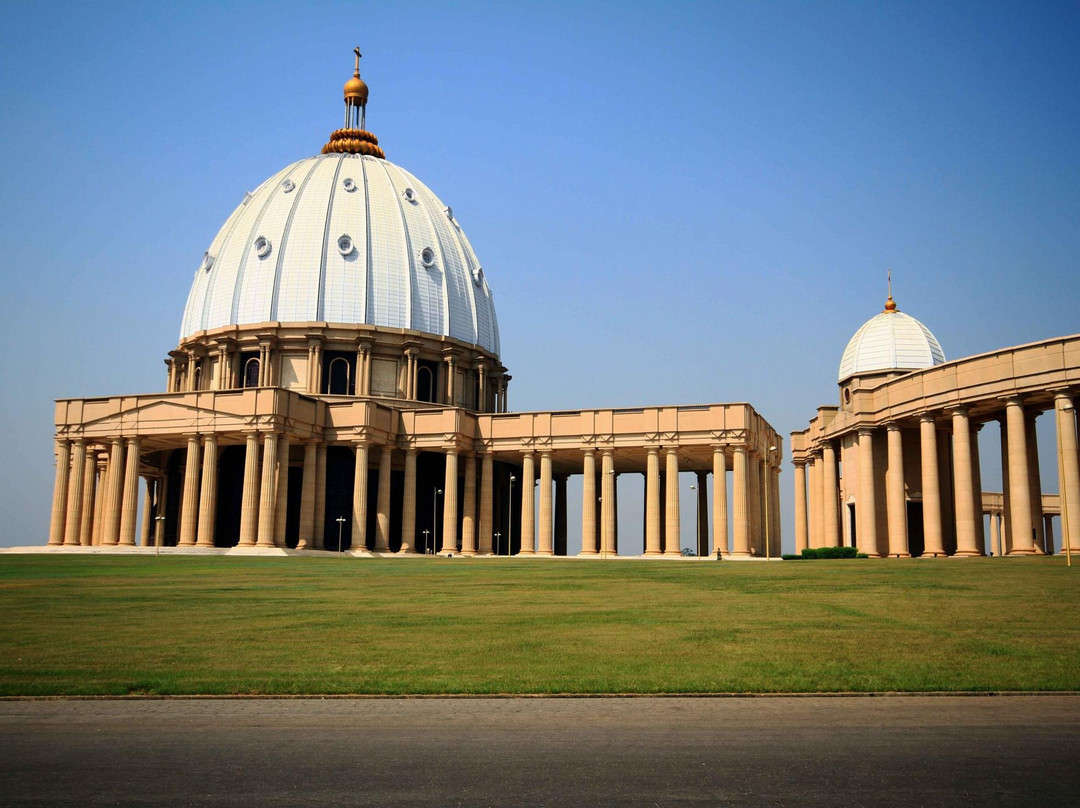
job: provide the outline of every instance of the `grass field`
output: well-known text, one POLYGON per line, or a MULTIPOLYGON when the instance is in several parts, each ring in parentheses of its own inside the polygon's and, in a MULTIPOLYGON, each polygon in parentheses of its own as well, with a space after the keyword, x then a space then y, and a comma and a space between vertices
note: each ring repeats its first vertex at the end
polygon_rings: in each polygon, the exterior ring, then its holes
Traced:
POLYGON ((436 559, 394 560, 5 555, 0 556, 0 695, 91 694, 539 693, 1010 690, 1080 690, 1080 566, 1066 569, 1064 558, 754 563, 657 563, 436 559))

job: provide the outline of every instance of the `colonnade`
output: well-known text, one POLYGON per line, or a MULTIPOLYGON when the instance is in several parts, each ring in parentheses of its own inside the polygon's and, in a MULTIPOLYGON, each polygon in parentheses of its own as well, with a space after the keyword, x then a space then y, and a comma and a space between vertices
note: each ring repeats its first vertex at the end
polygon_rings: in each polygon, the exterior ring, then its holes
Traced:
MULTIPOLYGON (((572 452, 542 448, 511 451, 485 448, 479 452, 454 444, 425 450, 444 454, 445 468, 441 489, 440 552, 480 555, 496 553, 495 535, 518 533, 520 555, 548 556, 567 553, 567 483, 572 474, 582 473, 582 556, 606 556, 618 554, 618 478, 623 473, 645 474, 643 524, 645 556, 681 555, 680 447, 649 444, 635 453, 644 460, 643 469, 624 450, 617 473, 615 449, 588 446, 578 451, 578 465, 567 461, 572 452), (512 466, 510 512, 502 514, 495 501, 506 492, 506 483, 496 478, 496 460, 512 466), (513 530, 494 522, 516 516, 513 530)), ((57 468, 49 545, 136 545, 139 473, 146 475, 141 544, 163 544, 168 486, 180 485, 178 506, 170 530, 179 547, 211 547, 234 538, 216 535, 221 434, 186 434, 183 474, 165 474, 163 469, 140 468, 141 438, 110 438, 107 452, 89 447, 85 438, 56 439, 57 468)), ((779 470, 775 456, 740 446, 715 445, 711 450, 711 468, 702 468, 700 452, 695 453, 698 534, 695 538, 698 554, 780 555, 779 470), (728 470, 734 475, 729 533, 728 470)), ((358 439, 348 443, 354 453, 351 528, 352 548, 391 552, 391 535, 401 534, 400 553, 417 551, 418 446, 358 439), (399 526, 392 526, 391 473, 396 457, 404 466, 399 526), (370 468, 378 469, 374 520, 368 520, 370 468)), ((284 547, 290 483, 288 471, 294 438, 274 431, 250 430, 243 434, 244 464, 237 547, 284 547)), ((327 442, 304 438, 297 549, 325 549, 327 442)))
MULTIPOLYGON (((864 424, 830 435, 827 431, 795 456, 795 536, 797 553, 806 547, 840 546, 845 540, 840 517, 844 505, 854 498, 855 544, 870 556, 909 557, 911 553, 908 503, 921 503, 922 556, 976 556, 985 554, 984 517, 986 513, 980 470, 978 432, 988 421, 1000 422, 1003 508, 989 512, 992 553, 1024 556, 1053 550, 1052 526, 1043 510, 1035 416, 1049 405, 1045 395, 1031 400, 1012 394, 994 408, 981 401, 974 420, 972 405, 962 404, 923 412, 913 418, 864 424), (838 449, 854 462, 856 470, 839 475, 838 449), (905 457, 905 434, 917 450, 914 464, 910 449, 905 457)), ((1050 390, 1057 438, 1060 502, 1063 536, 1074 547, 1080 539, 1080 464, 1077 451, 1077 423, 1073 394, 1069 389, 1050 390)))

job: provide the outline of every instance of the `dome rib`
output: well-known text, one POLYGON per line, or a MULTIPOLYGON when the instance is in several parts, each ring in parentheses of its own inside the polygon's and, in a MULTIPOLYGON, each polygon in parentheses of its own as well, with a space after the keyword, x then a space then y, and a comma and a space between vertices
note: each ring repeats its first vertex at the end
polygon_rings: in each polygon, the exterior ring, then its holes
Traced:
POLYGON ((306 189, 311 178, 320 166, 322 162, 315 162, 307 173, 297 189, 295 189, 295 195, 287 215, 281 239, 281 244, 276 256, 273 284, 271 295, 269 321, 277 321, 278 302, 281 286, 283 268, 293 221, 306 189))

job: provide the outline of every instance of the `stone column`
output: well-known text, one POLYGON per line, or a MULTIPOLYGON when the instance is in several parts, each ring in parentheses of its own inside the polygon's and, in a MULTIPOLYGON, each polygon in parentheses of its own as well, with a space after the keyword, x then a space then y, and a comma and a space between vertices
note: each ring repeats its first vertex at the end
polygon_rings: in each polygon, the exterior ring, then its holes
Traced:
POLYGON ((417 477, 417 466, 418 450, 412 447, 408 447, 405 452, 402 512, 402 524, 400 553, 414 553, 416 540, 417 477))
POLYGON ((973 490, 972 494, 973 504, 973 509, 976 519, 975 523, 976 531, 976 545, 977 555, 985 556, 985 536, 983 515, 981 471, 978 433, 982 428, 982 424, 973 424, 971 435, 971 457, 973 490))
POLYGON ((713 450, 713 518, 714 552, 718 551, 723 554, 729 552, 728 530, 727 483, 727 475, 726 456, 722 447, 716 446, 713 450))
POLYGON ((1044 514, 1043 521, 1044 526, 1045 546, 1047 554, 1054 554, 1055 550, 1055 545, 1053 529, 1053 514, 1044 514))
POLYGON ((126 464, 120 514, 120 533, 119 544, 125 546, 135 546, 135 540, 138 512, 138 492, 140 452, 140 443, 138 438, 129 438, 126 445, 126 464))
POLYGON ((583 455, 582 518, 582 546, 581 555, 597 555, 596 494, 595 449, 585 449, 583 455))
POLYGON ((1062 546, 1074 550, 1080 549, 1080 461, 1078 450, 1075 411, 1073 399, 1066 392, 1056 392, 1055 397, 1055 409, 1057 432, 1057 449, 1061 473, 1061 516, 1062 546))
POLYGON ((842 540, 840 535, 838 517, 839 498, 838 485, 838 469, 835 448, 831 442, 824 442, 822 456, 823 497, 822 502, 823 526, 822 547, 842 546, 842 540))
POLYGON ((313 545, 314 526, 316 459, 317 449, 315 441, 309 440, 304 443, 304 450, 300 505, 300 519, 297 548, 299 550, 311 549, 313 545))
POLYGON ((385 443, 381 448, 378 472, 379 476, 377 494, 376 527, 376 541, 374 551, 383 553, 390 552, 389 540, 391 527, 391 490, 392 458, 393 446, 385 443))
POLYGON ((443 545, 439 552, 444 553, 456 553, 458 549, 458 452, 457 448, 448 448, 446 452, 446 472, 443 478, 443 545))
POLYGON ((681 556, 681 524, 679 478, 679 465, 676 447, 667 447, 666 452, 666 462, 665 466, 666 484, 665 556, 681 556))
POLYGON ((887 432, 887 470, 886 481, 888 533, 889 546, 888 556, 898 558, 910 558, 908 531, 907 508, 904 471, 902 430, 898 424, 889 422, 886 426, 887 432))
POLYGON ((697 487, 697 528, 698 534, 696 538, 698 555, 706 558, 709 554, 708 496, 707 481, 708 471, 696 471, 697 487))
POLYGON ((185 469, 181 508, 180 526, 178 546, 192 546, 196 543, 199 483, 199 435, 189 434, 187 438, 187 445, 185 469))
POLYGON ((276 514, 277 494, 277 451, 278 437, 276 433, 271 432, 265 434, 263 440, 263 457, 261 481, 258 535, 257 547, 275 547, 275 528, 274 519, 276 514))
POLYGON ((534 455, 532 451, 523 452, 520 517, 521 521, 520 555, 535 555, 535 484, 534 455))
POLYGON ((274 542, 276 546, 283 548, 287 547, 286 530, 288 503, 290 441, 287 435, 282 434, 278 442, 276 492, 276 504, 274 520, 274 542))
POLYGON ((1010 492, 1008 435, 1007 418, 999 418, 1001 475, 1002 481, 1003 507, 1001 525, 1001 542, 1000 555, 1007 555, 1011 547, 1011 528, 1009 520, 1012 513, 1012 509, 1010 492))
POLYGON ((494 466, 493 455, 492 451, 483 451, 481 467, 479 534, 479 542, 478 553, 482 555, 490 555, 494 552, 493 541, 494 512, 493 503, 494 491, 493 480, 494 466))
POLYGON ((462 526, 462 543, 461 554, 467 556, 476 556, 476 455, 470 451, 465 456, 462 526))
POLYGON ((85 439, 77 438, 72 442, 73 450, 69 462, 70 469, 64 469, 67 473, 67 500, 65 508, 65 523, 63 537, 63 545, 78 546, 82 518, 82 512, 86 448, 85 439))
POLYGON ((354 473, 354 488, 353 489, 351 551, 365 551, 367 535, 367 507, 368 467, 368 446, 365 440, 354 441, 355 462, 354 473))
POLYGON ((94 515, 94 504, 96 500, 96 456, 93 450, 88 449, 84 455, 83 480, 83 496, 82 500, 79 543, 83 546, 92 546, 94 515))
POLYGON ((938 458, 936 426, 934 415, 926 413, 920 417, 921 462, 924 535, 924 556, 944 556, 938 458))
POLYGON ((197 538, 196 545, 202 547, 213 547, 215 530, 217 487, 216 479, 217 465, 217 437, 214 433, 204 437, 201 490, 199 500, 199 508, 197 538))
POLYGON ((978 556, 974 485, 971 443, 972 432, 967 407, 957 407, 952 411, 953 433, 953 468, 957 547, 955 556, 978 556))
POLYGON ((733 541, 732 556, 750 556, 749 517, 748 513, 749 479, 748 459, 746 449, 740 446, 733 449, 733 541))
POLYGON ((1020 397, 1011 397, 1006 403, 1007 432, 1009 459, 1009 489, 1012 509, 1010 516, 1012 545, 1009 555, 1029 555, 1035 553, 1032 530, 1032 512, 1025 415, 1020 397))
POLYGON ((771 519, 771 540, 775 555, 779 556, 782 552, 782 527, 780 503, 780 468, 778 464, 769 470, 770 480, 770 489, 771 503, 770 507, 771 519))
POLYGON ((645 503, 646 509, 645 555, 652 556, 662 555, 661 540, 660 476, 659 467, 658 447, 650 445, 647 449, 646 491, 645 503))
POLYGON ((616 538, 615 523, 617 518, 613 458, 613 450, 604 448, 601 452, 601 516, 600 520, 601 528, 601 554, 606 555, 613 555, 617 552, 615 546, 616 538))
POLYGON ((553 551, 555 555, 567 556, 567 540, 568 536, 567 525, 567 474, 558 474, 554 476, 555 486, 554 525, 554 544, 553 551))
POLYGON ((808 547, 807 516, 807 502, 805 461, 795 461, 794 465, 795 471, 794 477, 795 495, 795 553, 799 554, 808 547))
POLYGON ((259 434, 255 431, 246 432, 245 441, 245 465, 241 514, 240 535, 238 546, 254 546, 256 539, 258 516, 259 445, 259 434))
POLYGON ((537 554, 547 556, 553 555, 553 508, 552 485, 552 459, 550 450, 542 450, 540 454, 540 494, 538 528, 538 539, 537 554))
POLYGON ((1043 531, 1042 490, 1039 464, 1035 413, 1025 415, 1025 422, 1029 477, 1030 503, 1032 518, 1032 530, 1036 552, 1043 552, 1045 548, 1045 537, 1043 531))
POLYGON ((326 458, 327 446, 323 443, 319 443, 316 448, 315 483, 315 501, 313 531, 313 542, 315 549, 325 550, 326 491, 326 469, 327 463, 326 458))
POLYGON ((811 548, 819 548, 825 546, 824 533, 824 488, 823 455, 817 453, 812 461, 809 474, 810 498, 810 523, 809 540, 811 548))
POLYGON ((150 547, 150 538, 154 515, 153 510, 153 501, 152 488, 155 480, 148 477, 143 479, 145 484, 142 511, 143 515, 140 532, 140 546, 145 547, 150 547))
POLYGON ((861 427, 858 431, 858 494, 856 504, 856 545, 859 551, 873 557, 880 557, 877 541, 877 523, 874 456, 873 449, 873 430, 861 427))
POLYGON ((120 514, 123 490, 125 454, 123 438, 112 438, 107 470, 107 488, 104 509, 102 535, 102 545, 115 545, 119 543, 120 514))

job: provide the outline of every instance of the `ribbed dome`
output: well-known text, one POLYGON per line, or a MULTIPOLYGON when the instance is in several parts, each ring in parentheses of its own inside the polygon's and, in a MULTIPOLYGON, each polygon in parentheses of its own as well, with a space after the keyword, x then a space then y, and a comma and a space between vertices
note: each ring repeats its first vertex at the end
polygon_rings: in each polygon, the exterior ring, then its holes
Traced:
POLYGON ((223 326, 275 322, 324 322, 338 324, 362 324, 414 330, 461 340, 499 355, 499 337, 492 295, 474 252, 450 210, 427 187, 407 171, 381 158, 346 153, 315 156, 287 166, 245 197, 215 237, 196 272, 181 327, 181 341, 198 332, 223 326))
POLYGON ((890 370, 915 370, 942 364, 946 361, 940 345, 934 336, 921 322, 899 311, 884 311, 867 321, 850 340, 844 352, 839 369, 839 382, 853 375, 890 370))

